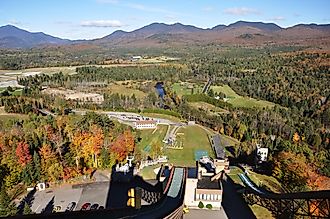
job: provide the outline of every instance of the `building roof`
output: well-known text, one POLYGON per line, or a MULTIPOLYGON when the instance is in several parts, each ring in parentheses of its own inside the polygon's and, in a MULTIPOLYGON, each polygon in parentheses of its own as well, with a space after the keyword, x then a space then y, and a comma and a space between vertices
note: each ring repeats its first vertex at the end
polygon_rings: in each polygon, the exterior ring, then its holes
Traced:
POLYGON ((211 177, 209 176, 203 176, 202 178, 198 180, 197 184, 197 188, 200 189, 216 189, 220 190, 222 189, 220 184, 219 180, 217 180, 211 181, 211 177))
POLYGON ((213 141, 213 147, 216 154, 216 157, 219 159, 223 159, 225 157, 225 153, 224 148, 222 145, 223 145, 221 140, 221 136, 218 134, 216 135, 214 135, 212 139, 213 141))
POLYGON ((149 124, 154 124, 157 122, 154 120, 139 120, 141 121, 136 121, 136 125, 149 124))
POLYGON ((197 169, 196 167, 188 167, 188 178, 198 178, 198 174, 197 169))

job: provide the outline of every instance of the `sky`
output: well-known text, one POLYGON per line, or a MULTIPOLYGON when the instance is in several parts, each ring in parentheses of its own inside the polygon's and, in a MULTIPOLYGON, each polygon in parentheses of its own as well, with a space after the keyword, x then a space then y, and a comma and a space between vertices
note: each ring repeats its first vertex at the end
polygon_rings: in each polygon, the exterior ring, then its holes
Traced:
POLYGON ((204 28, 211 28, 219 24, 223 24, 227 25, 240 20, 249 21, 253 21, 272 22, 284 27, 292 26, 300 23, 315 23, 319 24, 330 23, 330 0, 160 0, 68 0, 0 0, 0 26, 10 24, 32 32, 41 32, 62 38, 73 39, 89 39, 100 38, 117 30, 131 31, 154 22, 158 22, 170 24, 178 22, 204 28))

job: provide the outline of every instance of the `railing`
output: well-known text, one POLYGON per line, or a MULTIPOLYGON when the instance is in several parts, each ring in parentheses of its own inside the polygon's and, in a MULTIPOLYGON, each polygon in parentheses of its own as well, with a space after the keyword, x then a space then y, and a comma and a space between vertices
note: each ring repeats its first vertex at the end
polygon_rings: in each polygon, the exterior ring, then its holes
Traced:
POLYGON ((243 197, 247 203, 252 205, 255 204, 266 208, 272 212, 277 218, 289 219, 298 218, 330 218, 330 190, 320 191, 303 192, 295 193, 287 193, 281 194, 265 192, 260 190, 245 174, 241 174, 240 176, 245 185, 247 186, 244 193, 243 192, 243 197))

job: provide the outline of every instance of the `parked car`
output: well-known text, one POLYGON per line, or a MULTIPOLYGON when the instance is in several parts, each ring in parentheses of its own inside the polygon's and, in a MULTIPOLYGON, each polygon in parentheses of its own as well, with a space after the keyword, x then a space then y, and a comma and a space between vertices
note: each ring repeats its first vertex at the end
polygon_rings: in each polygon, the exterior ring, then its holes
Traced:
POLYGON ((76 206, 76 202, 73 202, 69 203, 69 204, 66 209, 66 211, 73 211, 74 210, 76 206))
POLYGON ((53 208, 53 212, 59 212, 61 210, 61 206, 56 206, 53 208))
POLYGON ((91 206, 90 210, 97 210, 99 206, 99 204, 95 203, 91 206))
POLYGON ((99 208, 97 209, 101 210, 105 209, 104 206, 99 206, 99 208))
POLYGON ((84 203, 82 207, 81 206, 81 210, 86 211, 86 210, 90 210, 91 206, 91 203, 84 203))

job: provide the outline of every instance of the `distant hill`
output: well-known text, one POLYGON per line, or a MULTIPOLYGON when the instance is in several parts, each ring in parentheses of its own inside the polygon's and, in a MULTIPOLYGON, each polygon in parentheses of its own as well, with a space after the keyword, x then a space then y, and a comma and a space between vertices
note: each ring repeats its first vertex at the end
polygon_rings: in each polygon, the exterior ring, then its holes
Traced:
POLYGON ((180 23, 171 24, 157 23, 153 23, 151 24, 143 27, 130 32, 121 31, 121 30, 113 32, 113 33, 104 37, 99 40, 103 41, 106 40, 110 40, 117 41, 115 40, 134 39, 141 39, 150 37, 154 35, 159 36, 163 34, 165 35, 182 34, 194 33, 199 32, 205 30, 194 26, 188 25, 184 25, 180 23))
POLYGON ((28 48, 43 45, 59 45, 76 44, 110 46, 125 47, 143 47, 148 46, 152 47, 182 45, 217 43, 251 44, 276 43, 285 43, 287 44, 300 42, 300 44, 312 42, 314 44, 320 39, 324 40, 329 40, 330 34, 330 24, 300 24, 287 28, 283 28, 273 23, 239 21, 228 25, 221 24, 209 29, 200 28, 190 25, 186 25, 179 23, 171 24, 157 23, 153 23, 129 32, 118 30, 110 34, 98 39, 88 40, 78 40, 72 41, 55 37, 42 33, 32 33, 10 25, 0 27, 0 48, 28 48))
POLYGON ((267 31, 272 32, 277 31, 282 29, 281 27, 273 23, 254 22, 239 21, 237 22, 236 22, 227 26, 227 28, 236 28, 249 27, 256 28, 262 31, 267 31))
POLYGON ((0 27, 0 48, 27 48, 45 44, 56 44, 61 45, 70 43, 72 41, 68 40, 59 38, 40 32, 32 33, 21 29, 11 25, 8 25, 0 27))

